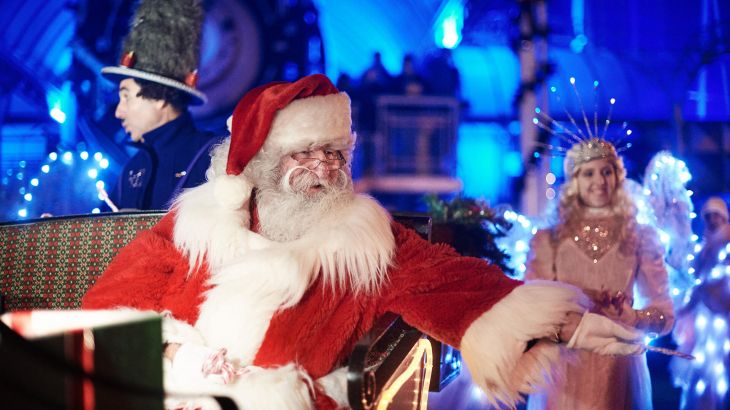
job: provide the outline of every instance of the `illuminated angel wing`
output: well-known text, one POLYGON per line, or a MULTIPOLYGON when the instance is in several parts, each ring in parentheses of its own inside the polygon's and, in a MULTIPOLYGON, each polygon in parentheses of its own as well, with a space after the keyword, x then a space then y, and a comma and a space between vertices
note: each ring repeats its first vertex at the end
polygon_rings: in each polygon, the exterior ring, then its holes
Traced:
POLYGON ((690 263, 694 256, 694 250, 698 237, 692 233, 691 221, 696 215, 693 211, 693 206, 691 199, 692 191, 688 190, 686 185, 691 179, 691 175, 684 162, 674 157, 668 151, 660 151, 651 160, 646 169, 640 197, 637 201, 639 209, 639 222, 652 224, 658 230, 660 238, 667 248, 666 261, 669 268, 669 277, 673 296, 679 296, 692 284, 691 269, 690 263))
POLYGON ((690 261, 686 256, 693 253, 694 245, 697 239, 693 234, 691 228, 691 221, 695 216, 691 199, 692 192, 686 188, 686 184, 691 180, 691 175, 684 162, 675 158, 668 151, 661 151, 654 156, 647 167, 644 178, 643 191, 648 206, 652 211, 654 225, 662 231, 663 240, 668 242, 668 249, 667 262, 676 269, 684 272, 688 270, 690 261))

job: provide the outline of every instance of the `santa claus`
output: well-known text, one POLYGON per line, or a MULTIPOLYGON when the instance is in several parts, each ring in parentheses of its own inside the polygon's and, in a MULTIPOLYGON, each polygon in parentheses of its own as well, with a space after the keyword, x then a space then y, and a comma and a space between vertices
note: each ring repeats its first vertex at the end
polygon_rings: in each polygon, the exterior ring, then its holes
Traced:
POLYGON ((632 343, 638 335, 586 310, 583 296, 576 288, 547 282, 524 283, 507 278, 498 268, 478 258, 462 257, 446 245, 426 243, 414 232, 394 222, 376 200, 353 192, 349 166, 355 139, 351 129, 350 99, 322 75, 312 75, 291 83, 272 83, 252 90, 241 99, 232 115, 230 138, 214 149, 206 183, 181 193, 168 215, 122 250, 82 301, 85 309, 125 307, 162 312, 165 349, 165 386, 168 391, 230 395, 242 409, 323 409, 347 407, 345 371, 343 366, 355 342, 386 312, 399 313, 411 326, 460 349, 473 377, 491 399, 513 407, 524 393, 550 378, 550 367, 565 346, 612 354, 635 354, 643 348, 632 343), (537 344, 526 350, 529 341, 538 339, 537 344))

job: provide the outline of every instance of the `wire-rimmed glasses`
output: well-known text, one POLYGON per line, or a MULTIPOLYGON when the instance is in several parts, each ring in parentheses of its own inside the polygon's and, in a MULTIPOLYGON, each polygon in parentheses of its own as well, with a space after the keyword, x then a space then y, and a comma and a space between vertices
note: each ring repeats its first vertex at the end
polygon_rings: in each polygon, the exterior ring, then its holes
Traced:
POLYGON ((299 165, 303 166, 310 170, 317 168, 321 164, 325 164, 329 170, 338 170, 347 162, 341 152, 337 150, 321 149, 316 150, 304 151, 292 154, 291 157, 299 163, 299 165))

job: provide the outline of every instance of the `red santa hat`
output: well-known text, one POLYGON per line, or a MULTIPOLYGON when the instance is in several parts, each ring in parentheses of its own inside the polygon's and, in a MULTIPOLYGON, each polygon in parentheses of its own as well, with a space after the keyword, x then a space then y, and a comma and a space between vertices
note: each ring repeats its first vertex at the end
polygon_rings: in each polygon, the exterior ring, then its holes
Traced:
POLYGON ((243 170, 260 151, 282 156, 299 151, 325 146, 342 151, 344 156, 349 160, 354 142, 351 125, 350 99, 345 93, 341 93, 325 75, 314 74, 293 82, 276 82, 258 87, 248 92, 238 103, 229 122, 231 135, 225 175, 214 178, 216 199, 230 209, 240 209, 249 199, 254 186, 243 174, 243 170))

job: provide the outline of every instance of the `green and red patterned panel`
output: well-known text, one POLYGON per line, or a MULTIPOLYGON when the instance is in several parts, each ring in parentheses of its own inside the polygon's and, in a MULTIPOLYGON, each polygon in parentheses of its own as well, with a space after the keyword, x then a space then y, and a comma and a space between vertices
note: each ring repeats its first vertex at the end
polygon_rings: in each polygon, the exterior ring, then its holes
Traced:
POLYGON ((150 228, 163 216, 162 212, 105 214, 73 217, 48 218, 25 223, 0 224, 0 293, 4 300, 4 308, 8 311, 39 309, 74 309, 79 307, 81 298, 121 248, 131 241, 139 231, 150 228))

